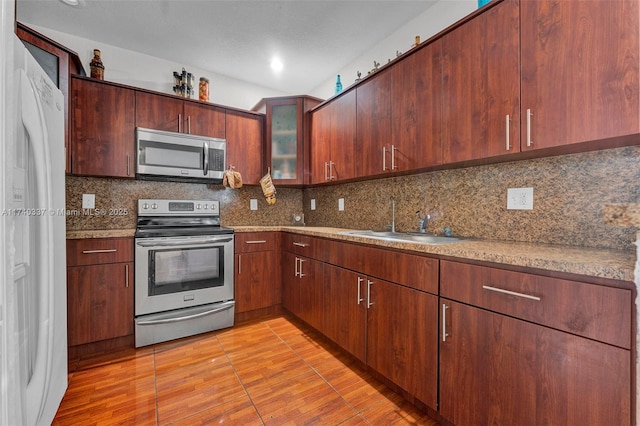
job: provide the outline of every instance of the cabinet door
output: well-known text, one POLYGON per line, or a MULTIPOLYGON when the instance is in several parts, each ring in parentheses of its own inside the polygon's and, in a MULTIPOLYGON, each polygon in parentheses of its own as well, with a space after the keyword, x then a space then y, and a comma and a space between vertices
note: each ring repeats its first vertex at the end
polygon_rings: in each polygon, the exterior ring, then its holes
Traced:
POLYGON ((356 91, 352 90, 334 100, 329 107, 331 108, 331 120, 330 143, 331 161, 329 173, 331 180, 342 180, 354 178, 356 174, 355 164, 357 160, 355 147, 356 135, 356 91))
POLYGON ((186 132, 186 119, 184 115, 184 101, 180 99, 138 91, 136 94, 136 108, 135 112, 136 122, 136 126, 145 128, 175 132, 186 132))
POLYGON ((329 181, 328 165, 331 158, 331 126, 332 104, 328 104, 320 109, 313 112, 311 118, 311 153, 310 158, 311 168, 311 183, 321 183, 329 181))
POLYGON ((68 345, 72 346, 134 334, 133 285, 133 262, 123 263, 107 264, 72 267, 67 268, 68 332, 68 345))
POLYGON ((386 70, 362 83, 356 88, 357 106, 357 127, 356 150, 358 154, 358 159, 355 165, 356 169, 356 176, 369 176, 396 171, 392 166, 391 156, 392 150, 391 115, 391 89, 392 75, 391 71, 386 70))
POLYGON ((441 336, 440 357, 440 413, 455 424, 631 424, 630 405, 630 351, 462 304, 443 299, 444 308, 442 320, 446 338, 441 336))
POLYGON ((278 261, 279 257, 275 251, 263 251, 259 252, 245 253, 236 254, 235 295, 235 312, 238 313, 277 305, 281 303, 281 294, 279 278, 277 271, 278 261))
POLYGON ((232 166, 242 175, 243 183, 248 184, 258 184, 264 173, 262 164, 263 132, 263 116, 243 114, 239 112, 231 111, 227 111, 226 116, 227 165, 228 167, 232 166))
POLYGON ((300 281, 298 275, 298 257, 294 253, 284 252, 282 264, 282 281, 283 285, 282 292, 282 306, 296 316, 300 316, 300 281))
POLYGON ((411 170, 442 164, 442 42, 437 40, 404 59, 392 68, 392 150, 393 160, 390 164, 400 171, 411 170))
POLYGON ((186 122, 186 126, 183 130, 183 132, 196 135, 225 139, 225 110, 221 108, 217 107, 199 104, 195 102, 184 102, 184 114, 186 122))
POLYGON ((325 283, 324 288, 324 334, 361 361, 366 362, 366 290, 367 280, 364 275, 325 263, 324 270, 325 283))
POLYGON ((298 316, 307 323, 321 332, 323 331, 323 263, 315 260, 298 256, 298 269, 300 285, 300 300, 298 316))
POLYGON ((135 178, 135 126, 134 122, 135 104, 135 96, 133 90, 123 88, 87 79, 72 78, 72 133, 71 137, 72 153, 71 173, 78 175, 124 177, 135 178))
MULTIPOLYGON (((442 37, 443 53, 443 161, 447 163, 497 156, 520 150, 518 141, 520 117, 520 80, 519 15, 518 0, 505 0, 442 37)), ((558 56, 552 61, 559 61, 558 56)), ((544 78, 552 78, 546 74, 544 78)))
POLYGON ((367 286, 369 307, 367 311, 367 364, 374 369, 416 397, 422 402, 435 409, 437 405, 438 355, 438 301, 436 296, 380 280, 368 279, 367 286))
POLYGON ((303 152, 303 98, 298 98, 267 101, 267 121, 266 125, 268 142, 266 148, 267 156, 271 169, 271 174, 276 183, 287 184, 298 184, 303 182, 304 161, 303 152))
POLYGON ((640 132, 640 115, 638 89, 638 64, 640 60, 639 3, 634 0, 612 1, 593 1, 521 0, 522 44, 522 148, 527 150, 634 134, 640 132), (527 118, 530 126, 530 143, 527 144, 527 118), (527 117, 527 110, 533 115, 527 117))

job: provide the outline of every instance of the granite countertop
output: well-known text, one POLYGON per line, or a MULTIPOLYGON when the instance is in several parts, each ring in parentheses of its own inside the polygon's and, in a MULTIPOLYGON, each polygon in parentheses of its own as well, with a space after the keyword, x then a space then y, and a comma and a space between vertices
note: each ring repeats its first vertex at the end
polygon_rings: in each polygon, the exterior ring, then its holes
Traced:
MULTIPOLYGON (((633 282, 636 252, 571 246, 489 240, 471 240, 450 244, 432 245, 379 240, 343 233, 354 230, 328 227, 272 226, 229 226, 237 232, 285 231, 306 235, 374 245, 448 257, 497 263, 515 266, 520 266, 601 278, 633 282)), ((604 211, 607 223, 629 226, 640 226, 640 207, 626 206, 607 206, 604 211)), ((95 230, 67 231, 67 239, 101 238, 134 237, 135 229, 95 230)))
POLYGON ((483 261, 555 271, 595 277, 633 282, 636 253, 626 251, 557 245, 489 240, 471 240, 455 243, 439 245, 431 245, 379 240, 353 235, 345 235, 344 232, 352 230, 346 229, 323 227, 276 226, 238 226, 232 228, 237 232, 284 231, 307 235, 375 245, 379 246, 463 259, 483 261))

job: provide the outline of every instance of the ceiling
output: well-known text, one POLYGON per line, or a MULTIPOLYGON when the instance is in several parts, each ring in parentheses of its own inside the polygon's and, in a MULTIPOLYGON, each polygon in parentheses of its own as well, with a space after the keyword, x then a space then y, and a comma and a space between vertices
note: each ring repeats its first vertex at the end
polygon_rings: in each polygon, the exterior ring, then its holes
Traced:
POLYGON ((349 64, 434 4, 437 0, 353 0, 349 1, 309 0, 81 0, 81 7, 71 7, 57 0, 17 0, 18 21, 43 27, 180 63, 269 88, 287 94, 309 93, 339 73, 341 68, 349 64), (271 70, 270 62, 273 57, 278 57, 285 67, 279 74, 271 70))

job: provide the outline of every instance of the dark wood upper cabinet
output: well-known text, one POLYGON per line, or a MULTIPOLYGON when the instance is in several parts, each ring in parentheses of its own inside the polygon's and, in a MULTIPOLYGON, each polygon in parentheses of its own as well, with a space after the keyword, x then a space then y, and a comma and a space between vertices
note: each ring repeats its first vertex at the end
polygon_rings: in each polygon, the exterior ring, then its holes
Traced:
POLYGON ((311 183, 320 183, 350 179, 356 177, 356 91, 352 90, 341 95, 327 104, 312 112, 311 147, 311 183))
POLYGON ((505 0, 482 13, 442 37, 443 51, 443 163, 450 163, 497 156, 519 151, 520 91, 519 0, 505 0))
POLYGON ((220 107, 194 102, 184 102, 184 114, 186 121, 186 126, 183 132, 191 134, 224 139, 226 136, 225 126, 226 114, 225 109, 220 107))
POLYGON ((570 1, 548 0, 542 1, 520 0, 522 72, 522 150, 529 150, 636 134, 640 132, 639 78, 640 44, 639 36, 640 4, 634 0, 608 1, 570 1))
POLYGON ((372 176, 395 171, 395 166, 393 165, 392 130, 391 110, 392 104, 392 74, 390 70, 385 70, 356 87, 357 124, 356 149, 359 158, 355 163, 357 177, 372 176))
POLYGON ((68 174, 70 171, 70 158, 71 154, 70 145, 70 115, 69 111, 70 105, 70 79, 71 75, 85 75, 85 71, 77 54, 56 42, 17 21, 16 35, 20 38, 27 49, 36 59, 64 96, 64 112, 65 122, 64 127, 65 133, 66 165, 65 169, 68 174))
POLYGON ((263 115, 245 113, 231 110, 227 110, 225 122, 225 130, 227 145, 227 166, 236 168, 234 169, 242 174, 243 184, 253 184, 257 185, 264 174, 263 161, 264 121, 263 115))
POLYGON ((141 127, 145 128, 175 132, 185 132, 184 105, 184 101, 174 97, 162 96, 145 92, 136 92, 136 99, 135 122, 136 127, 141 127))
POLYGON ((442 40, 435 41, 402 60, 392 68, 392 99, 391 164, 395 171, 403 171, 438 165, 442 163, 442 40))
POLYGON ((71 173, 77 175, 135 178, 135 91, 105 82, 79 77, 73 77, 71 86, 72 110, 71 124, 72 128, 71 141, 71 173))
POLYGON ((271 174, 275 184, 286 185, 299 185, 309 183, 310 179, 310 151, 311 127, 309 110, 319 104, 323 100, 308 96, 291 96, 293 97, 268 98, 261 101, 258 105, 263 105, 266 113, 266 125, 265 150, 266 166, 271 168, 271 174))

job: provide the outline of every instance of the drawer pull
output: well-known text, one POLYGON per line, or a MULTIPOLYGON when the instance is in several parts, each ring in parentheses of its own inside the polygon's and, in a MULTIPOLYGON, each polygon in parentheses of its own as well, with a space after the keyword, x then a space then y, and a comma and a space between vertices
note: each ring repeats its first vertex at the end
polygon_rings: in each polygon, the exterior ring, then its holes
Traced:
POLYGON ((449 308, 446 304, 442 304, 442 342, 446 342, 446 338, 450 335, 446 332, 446 312, 449 308))
POLYGON ((117 252, 117 249, 97 249, 95 250, 83 250, 82 253, 84 254, 88 254, 107 253, 113 253, 117 252))
POLYGON ((539 301, 541 300, 541 298, 536 296, 520 293, 494 287, 483 285, 483 289, 487 290, 506 294, 518 297, 520 297, 532 300, 539 301))
POLYGON ((127 264, 125 264, 125 280, 126 288, 130 287, 129 286, 129 265, 127 264))
POLYGON ((294 246, 304 247, 308 247, 310 245, 306 243, 294 242, 293 243, 294 246))
POLYGON ((249 244, 263 244, 267 242, 266 240, 253 240, 251 241, 247 241, 244 243, 249 244))

